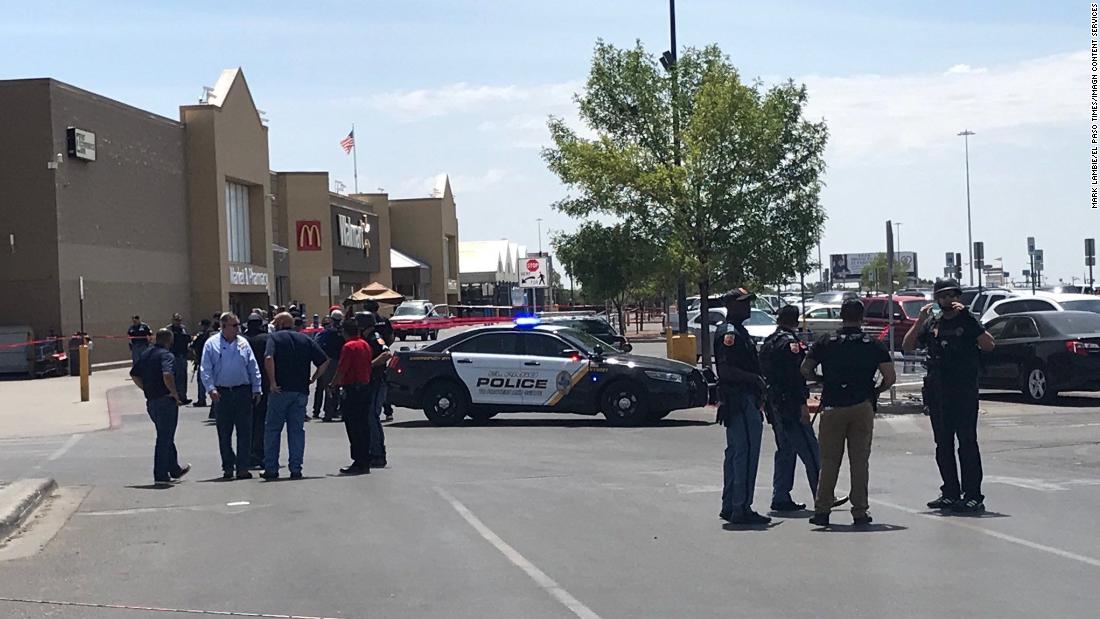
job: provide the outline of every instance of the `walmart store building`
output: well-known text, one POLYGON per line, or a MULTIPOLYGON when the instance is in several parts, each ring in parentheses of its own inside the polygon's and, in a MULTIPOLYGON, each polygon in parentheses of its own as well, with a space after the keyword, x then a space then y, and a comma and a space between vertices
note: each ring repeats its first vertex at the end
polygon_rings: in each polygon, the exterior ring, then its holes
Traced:
MULTIPOLYGON (((389 286, 404 273, 390 269, 394 245, 424 248, 425 259, 413 258, 418 270, 441 282, 435 302, 458 302, 446 293, 457 290, 457 220, 451 193, 426 201, 442 223, 428 235, 402 222, 424 217, 384 194, 346 196, 330 193, 325 172, 272 172, 269 167, 268 128, 258 112, 241 69, 225 70, 200 104, 180 106, 180 120, 163 117, 48 78, 0 81, 0 318, 0 325, 30 325, 38 336, 76 333, 80 324, 80 281, 83 277, 85 331, 93 335, 123 335, 134 313, 155 327, 167 324, 173 312, 183 313, 187 325, 226 309, 245 314, 250 308, 301 301, 309 313, 320 313, 358 287, 377 280, 389 286), (455 259, 449 263, 442 255, 453 248, 455 259), (395 226, 406 238, 392 238, 395 226)), ((96 341, 96 361, 127 358, 125 341, 102 338, 96 341)))

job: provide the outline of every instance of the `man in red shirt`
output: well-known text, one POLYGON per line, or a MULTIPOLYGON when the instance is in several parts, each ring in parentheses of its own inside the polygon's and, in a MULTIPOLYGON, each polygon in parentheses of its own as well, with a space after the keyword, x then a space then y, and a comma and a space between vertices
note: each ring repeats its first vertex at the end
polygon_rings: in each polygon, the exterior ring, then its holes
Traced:
POLYGON ((341 349, 338 366, 332 382, 333 386, 342 386, 345 394, 345 400, 341 408, 342 415, 349 441, 352 464, 339 470, 342 475, 358 475, 370 472, 369 435, 368 416, 373 395, 373 387, 371 381, 371 365, 373 357, 370 345, 360 337, 359 327, 355 320, 348 319, 343 322, 342 328, 346 341, 341 349))

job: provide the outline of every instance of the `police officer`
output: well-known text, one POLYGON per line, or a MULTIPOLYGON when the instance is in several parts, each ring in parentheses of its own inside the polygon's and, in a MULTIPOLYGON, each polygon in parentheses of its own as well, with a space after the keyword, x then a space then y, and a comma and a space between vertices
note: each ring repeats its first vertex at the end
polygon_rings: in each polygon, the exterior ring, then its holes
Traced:
POLYGON ((207 407, 206 395, 206 391, 203 386, 199 369, 201 365, 201 360, 203 347, 206 341, 214 331, 211 326, 211 320, 204 318, 200 321, 199 330, 193 339, 190 346, 197 386, 197 398, 194 407, 207 407))
POLYGON ((176 373, 174 369, 175 358, 169 349, 174 335, 167 329, 162 329, 157 332, 154 346, 145 350, 129 372, 133 381, 145 394, 147 412, 156 429, 153 474, 156 486, 164 486, 186 475, 191 469, 191 464, 179 465, 174 439, 178 421, 178 408, 181 401, 176 390, 176 373))
POLYGON ((874 419, 873 400, 895 383, 896 375, 892 360, 884 345, 862 332, 864 305, 859 299, 849 299, 842 304, 841 313, 842 326, 835 334, 820 336, 802 363, 802 373, 808 379, 817 380, 816 367, 821 365, 823 386, 820 437, 821 473, 815 500, 815 514, 809 522, 817 526, 829 526, 830 511, 834 505, 834 491, 847 442, 851 482, 851 509, 854 524, 858 526, 868 525, 873 521, 868 512, 868 478, 874 419), (882 374, 882 380, 875 385, 875 372, 882 374))
POLYGON ((340 353, 345 342, 342 332, 342 325, 344 317, 342 310, 336 309, 331 311, 328 318, 329 324, 316 338, 317 343, 332 362, 316 382, 313 404, 313 418, 320 418, 322 409, 324 410, 324 421, 332 423, 339 415, 339 405, 340 399, 335 389, 330 387, 339 362, 340 353))
POLYGON ((181 405, 191 404, 191 400, 187 396, 187 357, 192 337, 187 331, 181 313, 173 313, 172 321, 168 328, 174 334, 170 352, 174 355, 174 367, 177 391, 181 398, 181 405))
MULTIPOLYGON (((385 395, 385 367, 392 355, 385 338, 378 331, 378 315, 371 311, 356 313, 356 319, 361 331, 361 336, 371 348, 371 364, 370 395, 368 412, 370 468, 383 468, 387 466, 387 456, 383 426, 380 419, 385 395)), ((378 307, 375 302, 374 309, 378 307)))
POLYGON ((936 459, 943 483, 940 497, 928 503, 929 508, 968 512, 979 512, 985 509, 981 486, 983 473, 976 432, 978 412, 978 380, 980 351, 992 351, 995 341, 961 302, 961 289, 954 279, 939 280, 934 287, 934 299, 942 311, 938 318, 932 318, 933 304, 924 305, 918 318, 903 340, 903 350, 910 353, 919 345, 927 350, 928 371, 924 387, 925 402, 928 407, 936 446, 936 459), (956 436, 958 440, 958 468, 954 454, 956 436))
POLYGON ((742 287, 723 296, 722 301, 727 309, 727 323, 716 330, 713 348, 719 383, 719 403, 718 422, 725 426, 727 442, 724 456, 722 501, 720 517, 733 524, 762 525, 772 520, 751 510, 759 460, 762 431, 762 399, 765 389, 765 382, 761 372, 756 349, 751 337, 742 323, 751 316, 751 302, 757 297, 742 287))
POLYGON ((774 458, 772 512, 790 512, 802 510, 807 505, 794 502, 791 497, 795 471, 796 457, 801 460, 805 468, 812 495, 816 496, 820 467, 819 445, 812 426, 807 401, 810 393, 800 369, 806 354, 806 346, 796 335, 799 313, 797 306, 787 305, 780 309, 777 316, 777 329, 764 340, 760 352, 761 366, 768 386, 766 406, 767 418, 773 428, 776 444, 774 458))
MULTIPOLYGON (((251 464, 253 469, 263 468, 264 462, 266 416, 271 389, 269 376, 267 372, 261 370, 261 391, 260 398, 252 402, 251 464)), ((244 335, 257 360, 264 359, 266 352, 269 335, 264 318, 259 312, 253 312, 248 318, 244 335)))
POLYGON ((150 336, 152 336, 152 331, 148 324, 142 322, 139 315, 132 316, 132 323, 127 332, 128 340, 132 358, 132 363, 136 364, 141 355, 150 346, 150 336))

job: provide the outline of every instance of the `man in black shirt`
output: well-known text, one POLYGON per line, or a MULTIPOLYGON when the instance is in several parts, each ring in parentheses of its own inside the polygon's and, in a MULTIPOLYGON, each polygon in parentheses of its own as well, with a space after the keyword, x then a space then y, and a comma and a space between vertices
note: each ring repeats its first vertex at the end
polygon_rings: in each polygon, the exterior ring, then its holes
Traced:
POLYGON ((776 332, 766 338, 761 347, 760 354, 761 365, 768 384, 766 408, 775 435, 776 449, 774 456, 772 512, 790 512, 804 510, 805 504, 795 503, 791 496, 795 473, 796 457, 801 460, 805 468, 812 495, 816 496, 820 467, 820 449, 811 422, 807 400, 810 392, 800 370, 807 349, 796 333, 800 312, 795 305, 787 305, 778 311, 776 332))
POLYGON ((154 454, 154 482, 158 485, 169 484, 173 478, 178 479, 190 470, 190 464, 181 467, 178 462, 174 438, 178 420, 178 408, 180 401, 177 391, 174 367, 175 359, 168 348, 173 340, 173 334, 168 328, 157 331, 155 346, 146 349, 130 371, 131 379, 145 394, 147 411, 156 428, 156 440, 154 454))
POLYGON ((961 303, 961 290, 954 279, 937 281, 934 288, 934 297, 942 312, 938 318, 931 318, 933 304, 923 306, 918 319, 903 339, 903 348, 907 353, 920 346, 927 350, 928 368, 924 391, 936 445, 936 459, 943 483, 940 497, 928 503, 929 508, 969 512, 984 511, 984 496, 981 491, 982 467, 976 433, 978 413, 978 377, 981 351, 991 351, 994 346, 993 338, 961 303), (958 468, 954 455, 956 435, 958 439, 958 468))
POLYGON ((206 390, 203 386, 199 369, 201 365, 202 352, 206 341, 213 332, 210 320, 205 318, 201 320, 198 332, 192 341, 190 347, 194 366, 194 370, 197 386, 197 398, 194 407, 207 407, 206 394, 206 390))
POLYGON ((141 321, 140 316, 134 315, 132 318, 132 324, 128 329, 127 334, 129 343, 129 347, 132 355, 132 363, 136 364, 142 353, 149 347, 150 341, 149 339, 152 334, 151 328, 145 323, 141 321))
POLYGON ((756 297, 742 287, 723 296, 722 301, 727 309, 727 322, 716 331, 713 348, 719 383, 719 399, 718 422, 726 427, 726 447, 724 456, 722 501, 720 517, 734 524, 767 524, 772 520, 751 510, 759 460, 762 431, 762 396, 765 390, 765 382, 761 374, 755 344, 742 323, 751 316, 751 303, 756 297))
POLYGON ((330 422, 339 416, 339 394, 330 387, 333 378, 339 361, 340 352, 345 342, 342 332, 343 312, 337 309, 330 313, 328 326, 316 336, 316 341, 331 362, 326 372, 320 376, 316 384, 313 403, 313 418, 319 418, 323 408, 324 412, 324 421, 330 422))
POLYGON ((174 334, 170 352, 175 356, 175 378, 178 392, 181 397, 181 405, 191 404, 191 400, 187 398, 187 356, 192 337, 187 332, 181 314, 174 312, 171 325, 167 328, 174 334))
MULTIPOLYGON (((264 463, 265 426, 270 390, 270 380, 266 372, 261 371, 261 393, 260 398, 252 403, 251 468, 262 468, 264 463)), ((262 315, 254 311, 248 318, 245 331, 243 335, 247 339, 255 357, 260 364, 266 353, 269 335, 262 315)))
POLYGON ((385 468, 388 464, 385 443, 384 430, 380 418, 386 393, 385 386, 385 367, 392 355, 386 340, 379 332, 379 316, 373 311, 356 313, 356 319, 361 331, 361 336, 371 348, 372 357, 369 406, 367 414, 367 422, 369 429, 369 444, 370 468, 385 468))
POLYGON ((269 380, 270 390, 265 427, 264 466, 263 478, 269 480, 278 478, 280 442, 283 425, 287 427, 288 465, 291 479, 301 479, 305 440, 304 425, 310 385, 327 369, 329 361, 325 354, 311 337, 294 330, 295 320, 290 314, 282 313, 274 318, 275 332, 268 336, 264 358, 265 372, 269 380), (318 368, 311 376, 310 369, 311 364, 318 368))
POLYGON ((802 373, 808 379, 817 381, 816 367, 821 364, 823 382, 821 423, 819 433, 821 460, 821 473, 815 500, 815 513, 809 523, 828 527, 830 512, 834 504, 834 492, 847 441, 851 483, 851 511, 855 525, 868 525, 873 521, 868 512, 869 459, 873 433, 874 414, 872 400, 892 386, 897 378, 892 359, 885 347, 861 331, 865 307, 857 298, 843 302, 841 313, 842 326, 836 333, 818 338, 802 365, 802 373), (882 374, 881 383, 875 384, 875 372, 882 374))

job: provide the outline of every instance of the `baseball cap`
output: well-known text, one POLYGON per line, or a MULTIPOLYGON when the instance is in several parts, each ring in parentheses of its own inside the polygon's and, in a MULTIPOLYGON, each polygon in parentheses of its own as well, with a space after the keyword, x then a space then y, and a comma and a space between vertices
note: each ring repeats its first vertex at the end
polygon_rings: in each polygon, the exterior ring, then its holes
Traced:
POLYGON ((946 291, 952 291, 961 294, 961 288, 957 281, 951 277, 947 279, 939 280, 934 284, 934 296, 946 291))
POLYGON ((865 309, 863 302, 858 299, 854 299, 850 298, 843 301, 841 307, 840 316, 842 320, 860 320, 863 318, 865 309))
POLYGON ((247 322, 263 322, 263 317, 259 313, 253 312, 248 317, 247 322))
POLYGON ((333 309, 330 313, 329 317, 332 319, 343 320, 344 316, 343 312, 338 309, 333 309))

